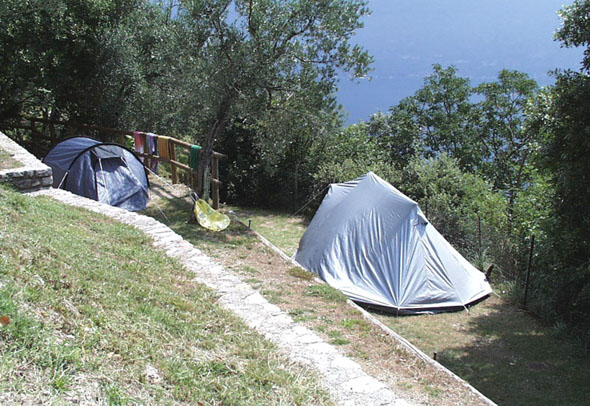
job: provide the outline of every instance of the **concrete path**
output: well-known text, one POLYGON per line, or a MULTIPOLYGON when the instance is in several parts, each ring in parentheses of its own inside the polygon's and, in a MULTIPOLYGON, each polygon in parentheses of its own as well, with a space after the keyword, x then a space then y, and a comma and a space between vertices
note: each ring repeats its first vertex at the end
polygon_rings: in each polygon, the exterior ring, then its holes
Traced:
POLYGON ((288 357, 315 370, 322 376, 324 385, 338 405, 387 406, 400 406, 410 404, 405 400, 398 398, 385 384, 366 374, 356 362, 342 355, 331 345, 325 342, 311 330, 296 323, 287 314, 268 302, 258 292, 242 281, 239 277, 213 261, 207 256, 169 228, 152 218, 127 211, 74 195, 66 191, 54 189, 50 189, 31 193, 32 196, 46 195, 67 204, 83 207, 91 211, 100 213, 126 224, 134 226, 153 238, 154 246, 161 249, 195 273, 197 281, 206 285, 218 292, 220 304, 235 313, 250 326, 262 334, 284 351, 288 357))

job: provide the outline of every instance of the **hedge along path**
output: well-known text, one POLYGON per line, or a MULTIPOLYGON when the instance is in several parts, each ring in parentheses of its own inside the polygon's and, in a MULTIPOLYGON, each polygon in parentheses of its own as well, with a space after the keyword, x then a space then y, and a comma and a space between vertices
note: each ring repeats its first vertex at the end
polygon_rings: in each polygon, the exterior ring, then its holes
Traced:
POLYGON ((153 239, 153 246, 179 261, 189 270, 195 274, 195 280, 215 290, 218 294, 218 302, 244 320, 248 326, 258 331, 275 344, 291 359, 315 369, 323 378, 322 384, 330 393, 336 404, 348 406, 357 405, 401 406, 409 405, 408 401, 397 396, 383 383, 364 372, 356 362, 342 355, 331 345, 327 343, 309 329, 294 322, 290 316, 268 301, 258 292, 245 283, 236 275, 215 262, 168 227, 152 218, 81 197, 59 189, 50 189, 31 193, 32 196, 46 195, 66 204, 82 207, 94 212, 100 213, 121 222, 138 228, 153 239))

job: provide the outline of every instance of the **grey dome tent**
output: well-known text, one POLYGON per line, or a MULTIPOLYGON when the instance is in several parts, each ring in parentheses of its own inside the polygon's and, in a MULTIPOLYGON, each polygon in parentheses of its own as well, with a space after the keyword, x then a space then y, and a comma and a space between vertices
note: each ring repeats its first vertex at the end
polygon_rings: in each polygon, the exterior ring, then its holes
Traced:
POLYGON ((488 296, 492 291, 486 277, 457 252, 427 220, 416 202, 412 200, 373 173, 369 173, 355 180, 331 186, 303 236, 294 258, 301 266, 315 273, 332 287, 337 288, 356 302, 404 314, 460 309, 488 296))
POLYGON ((44 163, 51 167, 53 171, 53 187, 64 189, 81 196, 133 211, 141 210, 145 208, 149 199, 149 184, 145 169, 142 163, 133 152, 120 145, 111 143, 104 143, 87 137, 73 137, 65 140, 57 144, 44 159, 44 163))

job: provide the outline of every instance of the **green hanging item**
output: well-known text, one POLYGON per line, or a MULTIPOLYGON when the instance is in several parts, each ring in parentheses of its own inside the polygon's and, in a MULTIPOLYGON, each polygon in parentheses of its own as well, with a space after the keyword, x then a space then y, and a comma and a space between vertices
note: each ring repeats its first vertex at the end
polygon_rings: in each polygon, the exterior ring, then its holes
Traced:
POLYGON ((198 169, 199 159, 200 155, 201 147, 197 145, 192 145, 190 151, 190 156, 189 165, 192 170, 197 171, 198 169))

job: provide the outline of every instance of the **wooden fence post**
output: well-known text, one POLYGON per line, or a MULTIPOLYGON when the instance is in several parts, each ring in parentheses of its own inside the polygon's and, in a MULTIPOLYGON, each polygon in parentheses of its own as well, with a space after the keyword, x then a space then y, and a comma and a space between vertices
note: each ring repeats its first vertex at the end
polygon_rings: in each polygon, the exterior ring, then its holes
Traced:
POLYGON ((200 198, 204 198, 204 187, 203 181, 204 177, 204 172, 201 165, 199 165, 196 176, 195 175, 194 189, 199 196, 200 198))
POLYGON ((213 208, 217 210, 219 207, 219 182, 220 184, 219 177, 219 173, 218 164, 219 160, 215 157, 212 157, 211 164, 212 165, 211 170, 211 186, 212 190, 213 208))
MULTIPOLYGON (((169 156, 171 161, 176 161, 175 143, 173 142, 169 142, 169 156)), ((177 184, 178 182, 177 167, 173 164, 170 165, 171 169, 172 179, 172 184, 177 184)))

